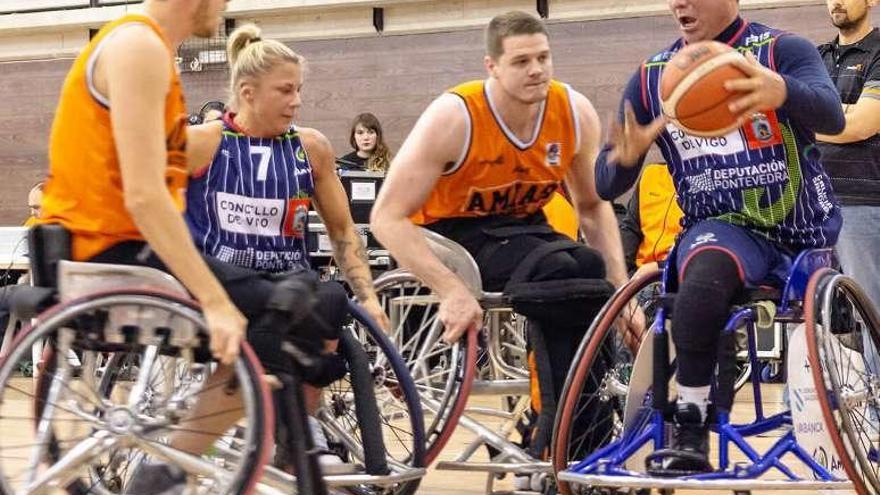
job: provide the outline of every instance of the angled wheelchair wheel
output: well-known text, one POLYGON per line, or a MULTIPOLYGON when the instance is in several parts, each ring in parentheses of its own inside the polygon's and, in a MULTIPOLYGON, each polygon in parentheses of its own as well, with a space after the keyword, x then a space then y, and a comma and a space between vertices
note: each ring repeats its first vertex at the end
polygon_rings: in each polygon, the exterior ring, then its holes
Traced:
POLYGON ((463 411, 475 375, 476 363, 477 335, 471 332, 460 342, 450 345, 442 340, 444 328, 438 317, 439 301, 423 283, 408 272, 395 270, 378 278, 375 283, 377 295, 391 322, 392 330, 389 336, 406 364, 420 398, 424 415, 426 446, 426 463, 430 464, 439 454, 451 436, 463 411))
MULTIPOLYGON (((581 343, 568 374, 560 399, 555 419, 551 457, 554 474, 567 469, 572 463, 584 460, 587 456, 621 436, 628 415, 626 402, 636 354, 644 334, 625 336, 621 324, 622 318, 629 318, 635 305, 644 309, 646 317, 645 332, 651 325, 652 317, 659 305, 659 271, 631 281, 617 291, 597 315, 581 343)), ((565 495, 579 494, 578 488, 557 478, 558 493, 565 495)))
POLYGON ((808 285, 804 303, 805 325, 810 367, 828 432, 835 446, 842 465, 859 495, 880 493, 880 317, 868 298, 852 279, 830 269, 822 269, 813 275, 808 285))
POLYGON ((345 475, 329 481, 332 486, 345 486, 358 494, 384 494, 407 495, 415 493, 424 472, 426 446, 423 415, 419 395, 406 363, 395 348, 393 343, 357 305, 350 305, 354 320, 340 340, 340 349, 349 364, 349 375, 325 388, 322 404, 316 414, 331 438, 340 444, 352 463, 363 464, 366 477, 351 477, 351 484, 346 485, 345 475))
POLYGON ((213 369, 206 350, 207 334, 200 313, 193 302, 150 290, 111 291, 60 304, 41 315, 35 324, 21 333, 0 366, 0 429, 17 434, 0 437, 0 493, 42 492, 60 488, 70 493, 123 493, 142 461, 171 464, 183 468, 192 493, 248 493, 258 481, 269 453, 274 420, 267 388, 262 383, 262 370, 251 350, 245 344, 227 379, 207 386, 213 369), (195 417, 193 408, 202 395, 222 386, 241 397, 241 403, 223 411, 213 410, 209 416, 224 420, 214 425, 208 416, 195 417), (180 436, 217 438, 200 456, 176 448, 180 436), (20 364, 30 359, 33 345, 43 345, 42 358, 32 378, 20 376, 20 364), (234 436, 216 426, 237 419, 242 429, 233 441, 240 443, 240 455, 224 456, 234 436))

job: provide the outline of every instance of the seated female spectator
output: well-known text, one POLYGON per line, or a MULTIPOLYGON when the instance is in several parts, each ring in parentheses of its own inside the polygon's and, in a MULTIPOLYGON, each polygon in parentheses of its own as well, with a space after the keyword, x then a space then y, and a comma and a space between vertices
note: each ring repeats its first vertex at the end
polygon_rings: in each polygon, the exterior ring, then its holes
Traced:
POLYGON ((391 158, 389 150, 384 141, 382 129, 377 117, 371 113, 362 113, 354 119, 350 133, 350 143, 354 151, 338 159, 337 164, 341 170, 352 170, 386 172, 391 158))
MULTIPOLYGON (((292 125, 301 102, 300 93, 303 83, 303 59, 281 42, 261 38, 259 27, 244 24, 230 35, 227 49, 231 72, 231 102, 223 119, 190 128, 188 153, 191 175, 187 195, 186 219, 197 247, 206 255, 246 268, 266 272, 305 272, 310 268, 306 243, 309 208, 314 205, 324 222, 337 260, 346 281, 365 310, 384 328, 388 329, 388 321, 373 290, 371 274, 362 243, 351 217, 346 196, 334 167, 334 155, 329 141, 318 130, 292 125)), ((347 294, 337 282, 325 282, 318 285, 316 307, 303 327, 315 332, 328 342, 324 350, 331 351, 346 317, 347 294)), ((311 418, 312 430, 318 448, 327 448, 320 426, 311 418)), ((314 389, 306 395, 310 413, 317 407, 320 390, 314 389)), ((285 366, 290 359, 277 348, 277 361, 285 366)), ((260 335, 247 335, 255 349, 260 345, 260 335)), ((283 467, 288 467, 282 456, 275 460, 283 467)))

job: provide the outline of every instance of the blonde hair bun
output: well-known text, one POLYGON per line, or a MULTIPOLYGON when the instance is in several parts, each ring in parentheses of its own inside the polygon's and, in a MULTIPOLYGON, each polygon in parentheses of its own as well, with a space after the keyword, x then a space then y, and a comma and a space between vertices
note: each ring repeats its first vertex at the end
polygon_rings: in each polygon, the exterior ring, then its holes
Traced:
POLYGON ((230 35, 227 42, 227 53, 229 65, 234 66, 241 54, 247 47, 253 43, 261 40, 262 29, 254 24, 245 24, 235 29, 230 35))
POLYGON ((233 31, 230 35, 227 44, 227 52, 231 75, 230 88, 230 106, 234 111, 238 111, 238 93, 241 86, 245 81, 257 79, 268 72, 277 64, 288 62, 300 65, 305 61, 289 47, 279 41, 261 38, 262 30, 254 24, 245 24, 233 31))

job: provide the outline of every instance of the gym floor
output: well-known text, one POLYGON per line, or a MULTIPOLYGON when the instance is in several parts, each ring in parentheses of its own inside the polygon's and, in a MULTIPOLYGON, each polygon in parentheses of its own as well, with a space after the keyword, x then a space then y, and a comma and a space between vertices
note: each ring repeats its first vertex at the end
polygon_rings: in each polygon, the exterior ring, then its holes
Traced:
MULTIPOLYGON (((479 472, 441 471, 430 469, 418 492, 421 495, 485 495, 487 475, 479 472)), ((21 395, 6 403, 0 412, 3 416, 23 414, 30 418, 31 398, 26 395, 30 392, 31 380, 23 378, 19 383, 21 395)), ((472 437, 466 429, 460 426, 441 455, 441 460, 452 460, 468 443, 472 437)), ((765 395, 764 399, 765 413, 771 414, 780 411, 782 407, 782 385, 764 385, 765 395)), ((737 405, 734 410, 734 421, 748 421, 753 396, 749 387, 745 387, 737 396, 737 405)), ((32 439, 33 431, 29 428, 4 428, 12 431, 0 431, 5 444, 28 444, 32 439)), ((753 445, 760 451, 765 451, 775 439, 774 435, 757 439, 753 445)), ((512 475, 495 483, 495 490, 512 490, 512 475)), ((497 398, 477 397, 470 402, 471 406, 492 405, 497 398)), ((489 426, 498 425, 498 419, 482 416, 471 416, 489 426)), ((474 461, 488 461, 485 449, 481 448, 474 461)), ((705 492, 695 491, 678 491, 679 495, 710 495, 705 492)), ((20 461, 10 461, 12 469, 21 468, 26 461, 23 457, 20 461)), ((815 495, 815 491, 786 491, 792 495, 815 495)), ((754 495, 774 493, 768 491, 754 491, 754 495)), ((834 495, 845 495, 847 492, 835 492, 834 495)), ((5 420, 4 424, 8 427, 11 423, 5 420)), ((795 464, 796 470, 802 466, 795 464)))

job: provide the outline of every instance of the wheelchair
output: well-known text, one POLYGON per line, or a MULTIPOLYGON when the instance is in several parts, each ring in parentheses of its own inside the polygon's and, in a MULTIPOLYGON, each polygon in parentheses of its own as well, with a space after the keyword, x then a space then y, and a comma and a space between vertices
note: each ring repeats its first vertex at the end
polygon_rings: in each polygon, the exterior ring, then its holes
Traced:
POLYGON ((441 339, 444 329, 437 316, 439 300, 415 275, 403 269, 390 270, 375 279, 376 292, 392 324, 392 338, 406 362, 416 384, 425 414, 427 462, 435 462, 459 425, 467 430, 475 437, 452 459, 436 462, 437 470, 486 472, 486 494, 509 492, 495 488, 496 482, 508 474, 527 475, 546 480, 550 479, 550 462, 531 456, 513 436, 530 421, 531 400, 525 317, 514 312, 504 294, 483 291, 479 269, 469 252, 455 242, 427 229, 422 230, 433 253, 467 285, 484 309, 484 325, 479 331, 469 333, 459 342, 450 345, 441 339), (497 427, 486 426, 487 419, 499 422, 497 427))
POLYGON ((121 493, 137 466, 149 459, 179 466, 187 473, 187 484, 193 493, 248 493, 257 483, 270 453, 274 421, 273 404, 258 360, 246 344, 231 369, 231 378, 218 381, 214 388, 226 387, 226 393, 239 395, 241 405, 236 410, 214 411, 210 415, 239 417, 234 431, 214 431, 201 426, 207 418, 192 415, 200 395, 211 392, 206 385, 216 371, 207 353, 207 331, 197 306, 173 277, 149 268, 64 261, 65 256, 42 255, 44 250, 63 252, 67 237, 52 246, 31 245, 33 287, 15 294, 12 311, 33 322, 19 333, 0 362, 0 488, 1 493, 49 493, 56 489, 73 493, 121 493), (175 447, 172 438, 180 434, 216 437, 213 445, 198 456, 175 447), (23 376, 21 368, 33 359, 33 376, 23 376), (234 449, 236 456, 223 455, 234 449))
MULTIPOLYGON (((59 243, 33 248, 32 273, 36 288, 16 293, 15 312, 34 323, 18 334, 0 365, 0 483, 0 493, 41 493, 59 489, 72 493, 122 493, 137 466, 146 459, 169 463, 186 471, 189 493, 291 493, 327 494, 327 485, 359 494, 413 494, 423 474, 424 439, 420 408, 412 381, 390 341, 355 304, 349 305, 354 318, 341 339, 350 372, 324 393, 335 399, 318 410, 326 428, 342 443, 353 464, 364 466, 357 473, 322 476, 315 458, 298 374, 276 377, 276 390, 271 392, 257 358, 245 342, 230 379, 208 385, 217 368, 207 351, 207 330, 198 309, 179 282, 166 273, 144 267, 70 262, 60 253, 40 254, 59 243), (211 410, 195 418, 192 411, 199 397, 219 387, 241 396, 241 407, 234 410, 211 410), (276 420, 288 433, 285 443, 295 475, 270 464, 276 420), (198 457, 173 446, 177 434, 217 437, 213 444, 198 457), (199 421, 228 415, 240 419, 227 431, 201 430, 199 421), (382 416, 375 412, 378 390, 394 398, 386 401, 395 414, 382 416), (403 454, 396 457, 385 451, 388 437, 397 439, 403 454), (19 370, 34 356, 34 376, 26 376, 19 370)), ((298 364, 309 357, 294 348, 287 350, 298 364)))
POLYGON ((558 491, 562 494, 649 494, 653 488, 666 495, 678 489, 723 490, 745 495, 753 490, 853 490, 860 495, 878 493, 880 460, 877 413, 880 409, 880 376, 876 358, 880 343, 880 318, 854 281, 830 268, 834 257, 829 249, 805 250, 796 258, 783 289, 763 288, 745 291, 736 303, 719 342, 719 362, 712 385, 713 412, 710 417, 714 472, 688 476, 652 476, 645 464, 670 441, 675 358, 668 334, 676 276, 669 267, 634 279, 619 289, 598 315, 584 339, 569 373, 557 413, 551 455, 558 491), (765 411, 764 397, 774 392, 762 384, 755 339, 755 327, 782 324, 790 335, 787 362, 788 385, 774 385, 784 397, 779 411, 765 411), (739 402, 733 403, 737 378, 735 332, 745 327, 750 372, 739 402), (638 301, 643 301, 648 324, 640 336, 622 336, 622 319, 629 318, 638 301))

